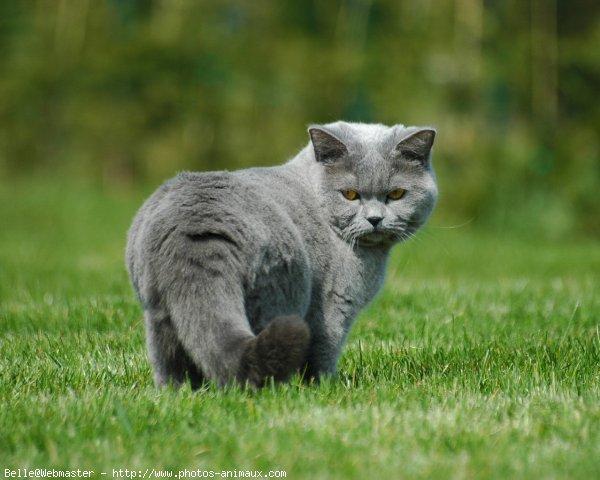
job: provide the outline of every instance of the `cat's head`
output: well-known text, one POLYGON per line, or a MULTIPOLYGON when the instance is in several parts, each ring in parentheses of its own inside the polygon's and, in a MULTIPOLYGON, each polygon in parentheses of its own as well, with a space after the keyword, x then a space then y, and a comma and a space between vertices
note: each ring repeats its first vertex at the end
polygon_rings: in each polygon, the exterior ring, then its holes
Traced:
POLYGON ((367 247, 388 246, 411 237, 426 221, 433 209, 437 196, 435 176, 431 164, 431 150, 436 133, 432 128, 376 125, 338 122, 331 124, 310 126, 309 131, 315 160, 321 167, 320 193, 323 206, 328 212, 332 226, 349 243, 367 247))

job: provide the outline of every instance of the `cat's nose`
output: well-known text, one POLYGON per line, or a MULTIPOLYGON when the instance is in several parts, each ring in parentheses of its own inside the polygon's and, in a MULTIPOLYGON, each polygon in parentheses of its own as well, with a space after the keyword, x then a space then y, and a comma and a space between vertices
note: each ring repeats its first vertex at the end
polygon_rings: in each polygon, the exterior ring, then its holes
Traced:
POLYGON ((366 218, 371 224, 373 227, 377 227, 383 218, 384 217, 378 216, 370 216, 366 218))

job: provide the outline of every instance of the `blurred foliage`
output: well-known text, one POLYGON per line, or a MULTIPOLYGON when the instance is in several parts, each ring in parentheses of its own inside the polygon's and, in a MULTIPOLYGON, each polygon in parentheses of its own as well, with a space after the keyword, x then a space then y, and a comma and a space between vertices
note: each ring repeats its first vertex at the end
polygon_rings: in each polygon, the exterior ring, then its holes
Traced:
POLYGON ((154 184, 182 169, 228 169, 281 163, 307 142, 306 125, 341 119, 383 123, 432 124, 439 129, 435 161, 441 186, 440 215, 446 222, 475 219, 478 223, 547 235, 553 238, 577 234, 600 235, 600 210, 597 199, 600 188, 600 101, 600 22, 598 2, 555 0, 496 1, 462 0, 231 1, 141 0, 50 0, 0 3, 0 174, 5 178, 38 174, 96 181, 109 188, 154 184))

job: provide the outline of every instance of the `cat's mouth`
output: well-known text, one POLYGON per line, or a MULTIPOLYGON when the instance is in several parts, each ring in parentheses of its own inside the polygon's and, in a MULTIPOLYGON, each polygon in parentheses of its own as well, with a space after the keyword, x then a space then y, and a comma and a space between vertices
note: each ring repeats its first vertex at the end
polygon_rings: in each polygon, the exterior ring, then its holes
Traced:
POLYGON ((363 234, 358 237, 358 243, 363 246, 372 246, 387 245, 397 242, 397 236, 393 232, 381 230, 372 230, 374 231, 367 232, 363 234))

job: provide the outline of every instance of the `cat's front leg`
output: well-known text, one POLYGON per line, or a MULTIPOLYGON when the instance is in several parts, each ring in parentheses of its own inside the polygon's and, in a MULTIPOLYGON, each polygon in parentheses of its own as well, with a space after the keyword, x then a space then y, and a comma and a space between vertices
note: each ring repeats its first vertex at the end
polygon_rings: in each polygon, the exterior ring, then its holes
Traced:
POLYGON ((312 346, 309 354, 305 376, 306 380, 318 380, 324 377, 331 377, 336 375, 337 371, 337 363, 341 347, 336 348, 330 344, 332 343, 329 339, 313 338, 312 346))
POLYGON ((307 363, 306 373, 305 377, 309 380, 335 376, 337 372, 337 364, 347 336, 348 330, 347 326, 350 322, 341 313, 337 312, 337 314, 324 315, 320 320, 311 324, 317 328, 312 328, 311 343, 307 363))

